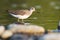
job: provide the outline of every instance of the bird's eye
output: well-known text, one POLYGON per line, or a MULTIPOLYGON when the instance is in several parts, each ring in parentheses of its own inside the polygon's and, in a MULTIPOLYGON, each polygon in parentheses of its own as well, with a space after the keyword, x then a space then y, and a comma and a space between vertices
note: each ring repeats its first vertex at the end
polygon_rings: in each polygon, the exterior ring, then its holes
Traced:
POLYGON ((34 9, 32 8, 31 8, 32 10, 34 9))

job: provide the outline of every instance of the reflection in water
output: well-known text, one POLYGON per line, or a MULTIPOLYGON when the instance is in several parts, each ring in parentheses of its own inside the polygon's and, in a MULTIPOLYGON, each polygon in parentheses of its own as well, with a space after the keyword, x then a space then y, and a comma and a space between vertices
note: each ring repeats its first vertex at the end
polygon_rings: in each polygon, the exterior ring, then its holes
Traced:
POLYGON ((43 39, 44 37, 44 40, 60 40, 60 33, 51 33, 44 35, 43 39))
POLYGON ((44 40, 43 36, 40 36, 38 40, 44 40))
POLYGON ((42 40, 42 36, 31 35, 21 34, 17 34, 13 35, 10 39, 11 40, 42 40))
POLYGON ((60 33, 49 33, 41 36, 37 35, 39 36, 34 35, 30 35, 22 34, 16 34, 11 37, 10 40, 60 40, 60 33))
POLYGON ((27 40, 29 38, 27 37, 29 36, 20 34, 16 34, 14 35, 9 39, 12 40, 27 40))

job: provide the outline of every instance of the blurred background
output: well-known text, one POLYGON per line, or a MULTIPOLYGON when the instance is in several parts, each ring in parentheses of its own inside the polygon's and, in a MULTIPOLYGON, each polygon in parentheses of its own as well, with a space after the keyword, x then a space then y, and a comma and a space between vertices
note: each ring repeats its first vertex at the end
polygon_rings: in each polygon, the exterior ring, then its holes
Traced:
POLYGON ((58 22, 60 19, 60 0, 0 0, 0 24, 5 25, 7 25, 14 22, 17 22, 17 18, 14 17, 9 14, 6 10, 11 9, 11 10, 24 9, 29 9, 31 7, 35 7, 36 9, 36 11, 30 16, 32 17, 28 17, 30 18, 23 20, 26 22, 27 22, 41 26, 42 26, 46 29, 56 29, 57 25, 58 27, 58 22))

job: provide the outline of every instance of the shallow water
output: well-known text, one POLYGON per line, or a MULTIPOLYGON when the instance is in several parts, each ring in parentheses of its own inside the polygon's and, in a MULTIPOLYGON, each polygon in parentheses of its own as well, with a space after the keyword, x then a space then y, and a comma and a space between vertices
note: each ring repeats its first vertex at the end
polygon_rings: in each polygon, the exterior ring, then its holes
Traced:
POLYGON ((43 39, 46 40, 60 40, 60 33, 56 32, 52 33, 49 33, 43 36, 43 39))

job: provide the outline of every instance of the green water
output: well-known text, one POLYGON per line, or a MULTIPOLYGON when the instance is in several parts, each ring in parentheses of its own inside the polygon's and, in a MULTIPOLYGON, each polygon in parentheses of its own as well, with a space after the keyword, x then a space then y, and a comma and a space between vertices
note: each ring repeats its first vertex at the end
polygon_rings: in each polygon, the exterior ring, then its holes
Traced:
POLYGON ((58 25, 58 21, 60 18, 60 9, 59 10, 57 6, 59 6, 60 7, 60 0, 0 0, 0 24, 5 25, 15 22, 17 22, 17 18, 14 17, 8 14, 9 13, 5 10, 12 9, 12 10, 21 9, 27 9, 33 6, 34 7, 36 7, 36 5, 40 5, 42 7, 40 8, 36 8, 36 11, 31 15, 32 16, 27 19, 23 21, 27 22, 41 26, 42 26, 47 29, 56 29, 57 25, 58 25), (51 6, 50 4, 51 2, 55 2, 55 4, 51 6), (20 5, 25 4, 28 6, 26 7, 27 6, 23 7, 20 5), (30 19, 35 17, 38 19, 33 20, 35 19, 30 19), (15 8, 13 5, 11 4, 15 4, 15 8), (55 9, 55 7, 56 7, 56 8, 55 9), (31 21, 28 21, 29 20, 31 21))

